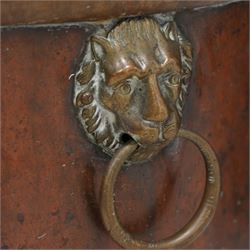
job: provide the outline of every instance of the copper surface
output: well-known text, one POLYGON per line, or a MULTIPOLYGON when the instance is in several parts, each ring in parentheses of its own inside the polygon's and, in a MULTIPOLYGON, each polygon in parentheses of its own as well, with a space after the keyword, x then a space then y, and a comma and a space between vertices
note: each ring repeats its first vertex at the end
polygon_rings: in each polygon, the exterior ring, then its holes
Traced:
MULTIPOLYGON (((74 116, 71 93, 73 81, 69 76, 76 72, 89 38, 94 30, 72 25, 67 27, 62 26, 56 27, 1 29, 1 189, 1 249, 120 249, 119 245, 112 239, 103 226, 99 210, 100 186, 110 158, 85 138, 74 116)), ((240 2, 226 6, 196 11, 185 11, 177 15, 176 22, 178 26, 192 43, 195 66, 182 120, 183 126, 204 136, 211 144, 217 154, 221 169, 221 189, 219 201, 215 216, 209 226, 199 238, 190 245, 187 249, 249 249, 249 243, 249 118, 249 63, 249 2, 240 2)), ((185 140, 178 139, 150 162, 122 168, 116 183, 115 205, 120 222, 126 230, 137 238, 145 241, 160 240, 178 231, 192 216, 200 201, 205 181, 203 159, 194 147, 185 140)))

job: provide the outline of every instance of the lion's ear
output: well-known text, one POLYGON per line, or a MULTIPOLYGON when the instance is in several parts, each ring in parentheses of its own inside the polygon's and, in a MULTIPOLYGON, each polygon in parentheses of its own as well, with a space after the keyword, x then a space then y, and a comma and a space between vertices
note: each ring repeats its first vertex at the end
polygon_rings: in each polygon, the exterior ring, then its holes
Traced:
POLYGON ((164 28, 165 34, 167 39, 174 41, 178 41, 178 33, 176 25, 174 22, 170 21, 171 22, 167 22, 164 28))
POLYGON ((105 54, 109 53, 111 49, 111 45, 109 40, 103 37, 99 36, 92 36, 91 39, 91 49, 94 56, 96 60, 100 60, 105 54))

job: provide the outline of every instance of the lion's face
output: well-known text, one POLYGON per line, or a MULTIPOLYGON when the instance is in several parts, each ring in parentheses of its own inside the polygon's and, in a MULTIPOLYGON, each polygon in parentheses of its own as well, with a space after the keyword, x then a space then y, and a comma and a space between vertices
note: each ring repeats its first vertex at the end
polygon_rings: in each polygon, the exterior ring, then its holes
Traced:
POLYGON ((106 38, 100 37, 92 37, 91 44, 92 51, 95 60, 91 61, 82 68, 76 78, 82 87, 77 87, 75 103, 80 109, 80 119, 91 140, 103 147, 106 152, 112 155, 116 150, 130 138, 136 141, 140 146, 131 158, 130 161, 141 161, 149 158, 174 139, 180 126, 183 93, 186 89, 185 81, 191 70, 187 67, 183 70, 183 56, 185 51, 181 49, 176 27, 165 27, 165 34, 156 22, 150 19, 144 19, 121 23, 111 31, 106 38), (86 85, 81 83, 85 81, 86 85))

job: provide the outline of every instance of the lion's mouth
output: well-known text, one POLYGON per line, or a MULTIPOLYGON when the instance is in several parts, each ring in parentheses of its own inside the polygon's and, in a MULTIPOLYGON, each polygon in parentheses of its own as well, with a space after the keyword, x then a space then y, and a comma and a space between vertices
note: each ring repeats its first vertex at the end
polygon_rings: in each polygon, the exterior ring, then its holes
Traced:
POLYGON ((132 136, 126 133, 122 133, 120 137, 120 142, 121 144, 125 144, 129 142, 130 141, 135 141, 132 137, 132 136))
POLYGON ((148 147, 143 147, 138 144, 138 146, 137 148, 128 159, 127 162, 127 163, 134 162, 140 163, 148 160, 158 153, 164 146, 164 144, 162 143, 160 144, 155 144, 148 147))
POLYGON ((179 128, 177 124, 176 117, 173 116, 165 122, 161 123, 161 125, 157 128, 159 132, 158 133, 158 137, 153 140, 149 143, 146 144, 141 142, 140 137, 138 140, 137 136, 129 133, 122 133, 120 137, 120 143, 124 145, 125 144, 131 142, 129 141, 134 141, 138 144, 138 148, 135 151, 130 157, 128 161, 129 162, 142 162, 151 158, 155 155, 163 148, 169 144, 175 138, 179 128))

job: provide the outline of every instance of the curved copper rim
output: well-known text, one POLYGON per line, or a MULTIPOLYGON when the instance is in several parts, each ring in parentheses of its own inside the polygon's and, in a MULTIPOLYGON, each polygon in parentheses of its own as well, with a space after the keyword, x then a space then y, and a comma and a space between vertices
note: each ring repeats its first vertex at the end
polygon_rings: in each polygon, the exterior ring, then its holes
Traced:
POLYGON ((220 175, 218 162, 214 152, 209 144, 202 138, 198 135, 188 130, 180 129, 178 135, 180 137, 186 138, 195 144, 199 149, 204 158, 206 165, 206 185, 202 200, 195 214, 187 224, 175 234, 165 239, 152 243, 134 239, 132 235, 125 231, 119 222, 114 205, 114 186, 118 174, 125 160, 134 152, 137 147, 136 142, 131 142, 119 150, 110 162, 107 172, 104 178, 101 196, 101 209, 102 217, 105 227, 115 241, 124 248, 135 249, 145 249, 156 248, 160 249, 179 248, 183 247, 189 244, 197 238, 210 222, 214 214, 219 196, 220 184, 220 175))

